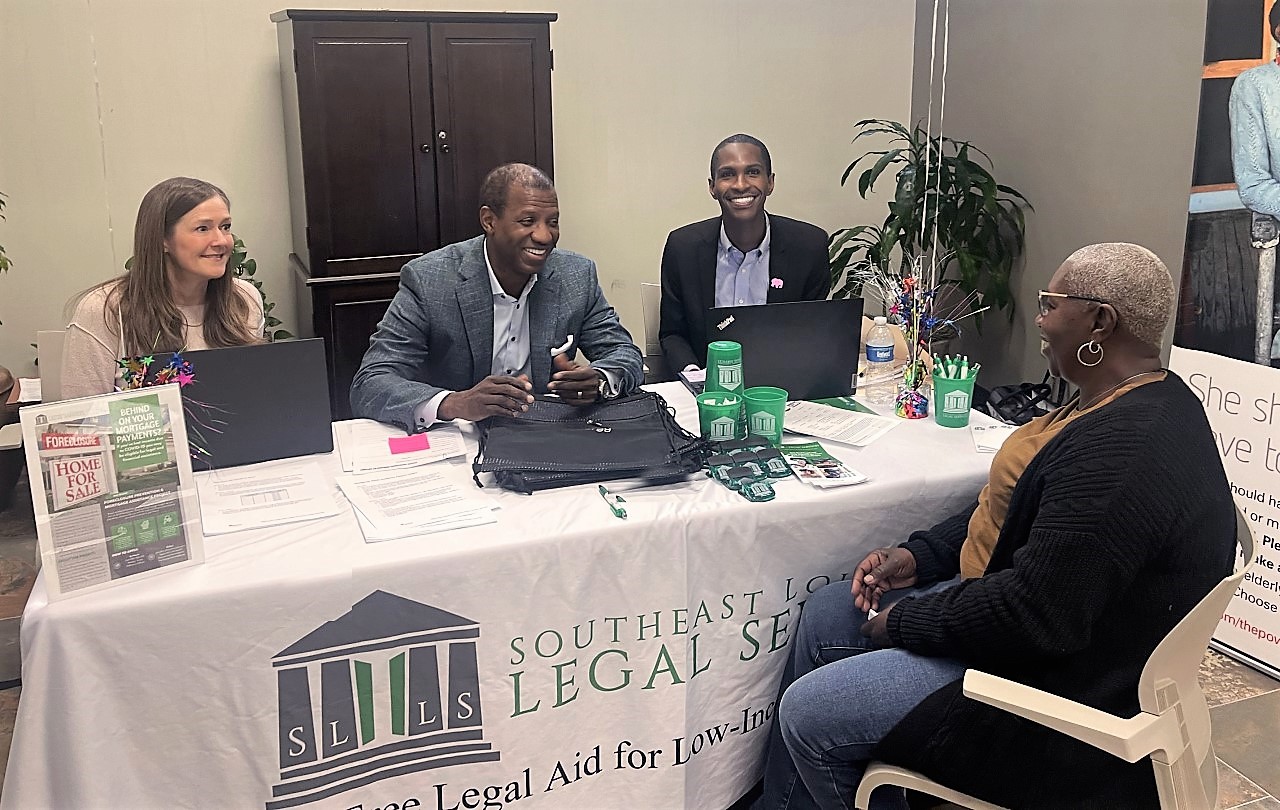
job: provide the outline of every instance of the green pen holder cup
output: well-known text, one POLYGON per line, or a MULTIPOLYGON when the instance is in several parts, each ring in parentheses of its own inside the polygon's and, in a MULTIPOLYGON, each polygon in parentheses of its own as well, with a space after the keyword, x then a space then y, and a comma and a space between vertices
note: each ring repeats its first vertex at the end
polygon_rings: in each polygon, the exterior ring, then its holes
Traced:
POLYGON ((934 417, 937 424, 946 427, 961 428, 969 425, 976 374, 971 374, 965 379, 955 379, 939 376, 936 365, 933 377, 933 388, 934 398, 933 405, 934 417))
POLYGON ((707 355, 706 376, 703 391, 710 392, 724 391, 741 395, 743 388, 742 345, 733 341, 715 341, 708 344, 707 355))
POLYGON ((789 392, 776 387, 760 386, 746 389, 743 393, 746 428, 747 435, 757 435, 768 440, 775 446, 781 443, 785 411, 789 392))
POLYGON ((725 441, 746 438, 741 428, 743 422, 741 416, 743 400, 740 395, 723 391, 705 392, 696 396, 701 435, 711 441, 725 441))

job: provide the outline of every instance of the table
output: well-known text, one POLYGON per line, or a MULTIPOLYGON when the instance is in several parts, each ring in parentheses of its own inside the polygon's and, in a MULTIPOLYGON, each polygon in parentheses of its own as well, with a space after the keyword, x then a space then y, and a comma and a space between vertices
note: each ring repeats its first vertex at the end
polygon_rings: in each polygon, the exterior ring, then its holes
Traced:
MULTIPOLYGON (((625 493, 629 520, 616 519, 591 486, 521 496, 487 487, 482 493, 501 506, 498 524, 366 545, 352 515, 207 539, 205 565, 50 604, 40 583, 25 610, 22 634, 24 687, 0 808, 379 808, 726 807, 757 779, 787 644, 808 593, 848 574, 869 548, 894 542, 965 505, 984 484, 991 456, 976 454, 968 431, 941 428, 929 420, 901 424, 867 449, 827 443, 826 448, 873 479, 861 485, 822 492, 790 479, 779 484, 777 501, 755 505, 707 479, 625 493)), ((679 410, 681 423, 696 428, 693 400, 677 383, 655 387, 679 410)), ((450 471, 469 481, 469 468, 458 460, 450 471)), ((337 459, 320 457, 333 474, 337 459)))

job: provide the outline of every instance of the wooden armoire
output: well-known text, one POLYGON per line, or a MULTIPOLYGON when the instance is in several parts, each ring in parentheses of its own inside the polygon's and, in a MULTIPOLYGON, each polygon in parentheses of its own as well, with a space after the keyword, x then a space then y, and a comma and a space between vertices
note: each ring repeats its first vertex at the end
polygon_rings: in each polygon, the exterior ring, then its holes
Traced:
POLYGON ((478 190, 485 173, 501 163, 521 160, 553 173, 549 26, 556 14, 305 10, 275 12, 281 61, 292 228, 291 268, 295 283, 300 334, 325 337, 334 419, 349 418, 348 389, 372 334, 397 289, 400 266, 418 255, 479 234, 478 190))

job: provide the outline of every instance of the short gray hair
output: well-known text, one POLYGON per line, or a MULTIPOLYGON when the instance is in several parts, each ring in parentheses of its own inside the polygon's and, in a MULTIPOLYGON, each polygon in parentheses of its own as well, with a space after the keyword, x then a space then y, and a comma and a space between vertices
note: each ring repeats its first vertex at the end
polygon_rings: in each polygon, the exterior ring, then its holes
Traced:
POLYGON ((1116 308, 1120 326, 1140 341, 1158 349, 1161 345, 1164 331, 1173 313, 1175 293, 1173 281, 1166 266, 1153 252, 1139 245, 1128 243, 1100 243, 1081 248, 1068 257, 1062 281, 1064 292, 1101 299, 1116 308))
POLYGON ((554 186, 549 176, 541 170, 531 165, 522 163, 506 163, 495 168, 488 173, 482 182, 479 195, 479 202, 482 207, 488 207, 500 216, 503 214, 508 197, 509 189, 514 185, 519 185, 527 190, 550 191, 554 192, 554 186))

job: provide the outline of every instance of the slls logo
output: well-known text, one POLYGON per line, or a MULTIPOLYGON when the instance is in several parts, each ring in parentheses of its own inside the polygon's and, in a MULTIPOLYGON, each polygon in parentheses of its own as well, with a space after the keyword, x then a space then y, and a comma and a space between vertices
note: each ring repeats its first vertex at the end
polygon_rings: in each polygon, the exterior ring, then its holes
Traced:
POLYGON ((279 722, 280 784, 274 786, 265 810, 295 807, 395 776, 440 767, 499 760, 501 755, 483 737, 476 645, 480 634, 478 623, 440 609, 376 590, 341 617, 318 628, 276 655, 271 662, 277 671, 279 722), (318 690, 319 706, 312 700, 318 690))

